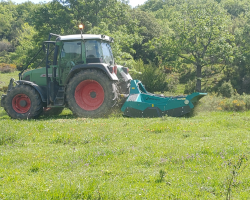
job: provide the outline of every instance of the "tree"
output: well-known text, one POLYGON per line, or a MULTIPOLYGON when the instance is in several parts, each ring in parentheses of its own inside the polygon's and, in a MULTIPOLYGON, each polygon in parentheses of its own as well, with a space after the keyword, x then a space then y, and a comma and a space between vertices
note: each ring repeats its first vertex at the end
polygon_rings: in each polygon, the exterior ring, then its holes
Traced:
POLYGON ((234 34, 235 38, 235 43, 237 48, 237 52, 235 52, 234 59, 233 67, 229 68, 227 68, 224 72, 225 75, 227 80, 231 80, 232 85, 236 89, 238 93, 250 93, 250 25, 249 27, 250 21, 250 13, 247 12, 234 19, 234 23, 232 26, 232 33, 234 34))
POLYGON ((140 9, 136 9, 130 12, 133 20, 136 21, 136 24, 138 28, 137 32, 143 40, 139 43, 134 43, 133 47, 136 52, 135 51, 134 58, 137 59, 141 59, 145 62, 152 61, 154 60, 154 54, 147 54, 144 45, 154 38, 158 38, 163 33, 162 28, 158 22, 159 20, 154 17, 153 14, 139 10, 140 9))
POLYGON ((201 88, 202 68, 206 66, 216 65, 225 66, 233 61, 234 39, 233 35, 230 34, 227 29, 230 19, 227 15, 226 11, 220 7, 218 3, 212 0, 194 0, 186 3, 181 6, 177 16, 173 21, 171 27, 175 33, 169 38, 164 40, 161 37, 158 41, 162 41, 163 45, 161 45, 162 51, 166 58, 172 57, 176 57, 196 67, 196 73, 197 79, 196 86, 196 90, 200 92, 201 88))
POLYGON ((238 17, 240 14, 245 13, 249 10, 250 4, 248 0, 225 0, 221 1, 221 3, 224 9, 230 14, 232 18, 238 17))
POLYGON ((36 35, 34 28, 27 23, 24 23, 21 30, 18 31, 18 36, 16 39, 16 43, 17 41, 18 45, 13 53, 10 53, 10 58, 12 62, 13 63, 14 63, 19 67, 21 67, 28 62, 30 61, 26 59, 29 58, 29 54, 36 46, 36 45, 33 39, 34 35, 36 35))

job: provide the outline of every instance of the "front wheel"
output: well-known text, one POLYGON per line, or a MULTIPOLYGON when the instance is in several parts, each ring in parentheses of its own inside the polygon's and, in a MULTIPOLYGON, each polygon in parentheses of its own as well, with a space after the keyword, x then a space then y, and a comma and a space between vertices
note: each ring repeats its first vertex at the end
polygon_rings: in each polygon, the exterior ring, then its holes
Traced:
POLYGON ((69 107, 76 116, 83 117, 100 117, 107 116, 111 111, 113 107, 117 100, 116 86, 105 74, 100 71, 96 70, 86 70, 78 73, 72 78, 68 85, 66 92, 66 96, 69 107))
POLYGON ((29 119, 36 118, 42 113, 43 109, 42 101, 40 96, 35 89, 28 85, 17 85, 17 86, 10 90, 7 94, 5 101, 4 107, 9 116, 15 119, 29 119))

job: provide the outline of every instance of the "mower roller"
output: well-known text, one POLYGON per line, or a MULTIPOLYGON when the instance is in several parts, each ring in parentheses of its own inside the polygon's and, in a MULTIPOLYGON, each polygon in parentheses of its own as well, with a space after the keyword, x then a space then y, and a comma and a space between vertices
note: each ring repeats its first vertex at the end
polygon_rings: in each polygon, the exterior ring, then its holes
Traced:
POLYGON ((49 37, 48 41, 44 41, 44 45, 28 65, 23 69, 19 75, 19 80, 11 79, 8 88, 7 94, 2 95, 1 101, 1 105, 10 117, 17 119, 30 119, 39 117, 42 114, 59 114, 63 111, 64 107, 68 107, 77 117, 100 117, 107 116, 118 103, 124 101, 121 109, 125 116, 134 117, 160 117, 166 115, 175 117, 182 116, 190 112, 193 108, 195 103, 207 93, 195 93, 185 96, 167 97, 147 92, 142 83, 138 80, 133 80, 128 71, 127 67, 115 64, 114 58, 112 52, 111 45, 113 38, 103 35, 81 34, 63 36, 51 33, 49 37), (44 50, 44 58, 40 58, 39 63, 35 69, 25 71, 28 67, 35 59, 44 50), (55 41, 51 41, 52 37, 56 37, 55 41), (123 96, 124 100, 118 100, 123 96))

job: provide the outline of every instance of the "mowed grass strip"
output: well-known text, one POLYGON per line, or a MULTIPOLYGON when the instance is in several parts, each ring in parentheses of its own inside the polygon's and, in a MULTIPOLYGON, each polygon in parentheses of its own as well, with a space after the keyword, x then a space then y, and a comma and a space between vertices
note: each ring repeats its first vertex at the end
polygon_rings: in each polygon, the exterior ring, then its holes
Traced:
POLYGON ((202 112, 191 118, 175 118, 169 117, 149 119, 127 118, 117 115, 104 119, 89 119, 73 117, 70 111, 66 109, 61 115, 49 118, 42 117, 37 120, 13 120, 8 117, 4 110, 0 107, 0 199, 225 199, 228 194, 234 199, 250 199, 250 193, 249 186, 250 182, 248 162, 245 158, 240 167, 236 168, 242 155, 248 158, 250 150, 250 112, 237 113, 229 112, 202 112), (233 182, 229 181, 233 176, 233 182))

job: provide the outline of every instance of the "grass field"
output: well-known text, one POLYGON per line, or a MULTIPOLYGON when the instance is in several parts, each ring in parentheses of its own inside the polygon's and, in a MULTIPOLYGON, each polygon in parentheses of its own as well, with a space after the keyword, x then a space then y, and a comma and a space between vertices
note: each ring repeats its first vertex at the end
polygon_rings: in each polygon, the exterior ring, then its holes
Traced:
POLYGON ((139 119, 125 118, 119 115, 104 119, 96 119, 74 118, 69 110, 65 110, 61 115, 51 118, 42 117, 37 120, 22 121, 10 119, 1 107, 0 112, 0 125, 1 129, 0 138, 0 199, 226 199, 229 194, 232 199, 250 199, 250 193, 250 172, 248 163, 250 135, 250 112, 237 113, 221 112, 202 112, 191 118, 173 118, 169 117, 150 119, 139 119))
MULTIPOLYGON (((250 170, 249 166, 250 138, 250 112, 207 112, 209 105, 204 103, 211 97, 203 100, 196 116, 188 118, 175 118, 169 117, 149 119, 127 118, 118 113, 108 118, 98 119, 75 118, 70 111, 66 108, 61 115, 48 118, 42 116, 36 120, 11 120, 1 107, 0 109, 0 199, 77 199, 250 199, 250 170)), ((10 79, 5 75, 0 81, 5 82, 10 79)))
POLYGON ((11 78, 15 78, 15 80, 18 80, 18 77, 19 71, 16 71, 12 73, 6 73, 8 74, 4 73, 0 73, 0 88, 4 86, 8 86, 10 79, 11 78))

